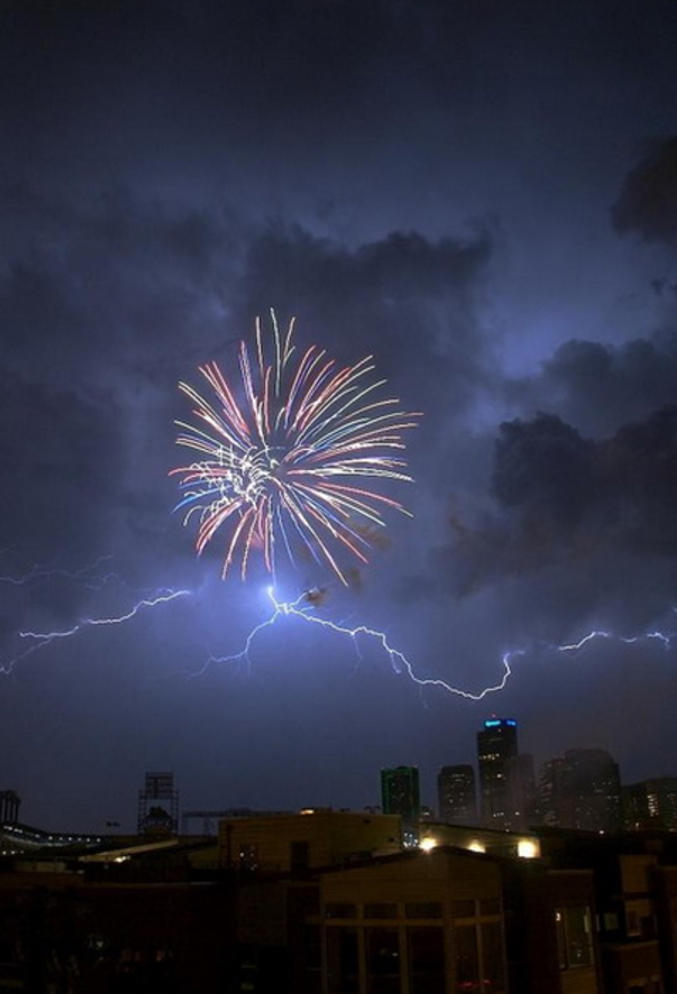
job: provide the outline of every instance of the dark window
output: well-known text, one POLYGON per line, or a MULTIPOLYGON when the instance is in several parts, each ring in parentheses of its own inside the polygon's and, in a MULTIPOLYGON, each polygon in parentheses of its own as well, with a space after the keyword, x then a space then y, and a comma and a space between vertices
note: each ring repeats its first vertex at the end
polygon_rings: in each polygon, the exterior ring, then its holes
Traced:
POLYGON ((482 989, 485 994, 493 994, 504 989, 505 984, 504 977, 502 933, 500 923, 485 923, 480 926, 481 930, 482 961, 483 973, 483 985, 482 989))
POLYGON ((353 919, 357 917, 357 912, 355 904, 341 903, 329 903, 325 905, 325 918, 330 919, 353 919))
POLYGON ((367 928, 366 932, 367 948, 367 988, 368 994, 400 994, 400 960, 398 931, 394 928, 367 928))
POLYGON ((475 917, 475 904, 474 900, 453 900, 451 903, 451 912, 453 918, 464 918, 475 917))
POLYGON ((442 905, 438 902, 413 902, 405 904, 405 914, 408 919, 438 919, 442 918, 442 905))
POLYGON ((290 867, 292 872, 300 872, 308 869, 310 863, 309 842, 305 840, 303 841, 292 841, 290 844, 290 867))
POLYGON ((326 929, 327 957, 327 988, 330 994, 359 994, 359 967, 358 936, 357 929, 345 927, 336 927, 326 929))
POLYGON ((364 917, 368 919, 393 919, 397 918, 397 905, 394 903, 370 903, 364 905, 364 917))
POLYGON ((482 899, 479 903, 479 911, 480 915, 496 915, 500 914, 500 900, 497 898, 491 898, 489 899, 482 899))
POLYGON ((454 930, 457 986, 458 994, 466 994, 466 992, 475 992, 479 990, 479 961, 476 929, 474 925, 458 927, 454 930))
POLYGON ((411 928, 407 930, 409 954, 409 986, 410 994, 438 994, 445 989, 444 936, 442 928, 434 927, 426 928, 411 928))
POLYGON ((306 924, 303 927, 304 953, 304 957, 306 968, 310 970, 320 970, 322 965, 321 960, 321 940, 320 925, 306 924))

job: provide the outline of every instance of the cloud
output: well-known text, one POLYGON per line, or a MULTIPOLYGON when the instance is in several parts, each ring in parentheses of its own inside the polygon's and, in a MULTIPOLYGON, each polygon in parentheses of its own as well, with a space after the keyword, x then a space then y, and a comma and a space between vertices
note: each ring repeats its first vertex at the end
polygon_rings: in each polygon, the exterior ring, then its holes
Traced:
POLYGON ((648 337, 635 339, 618 346, 604 343, 573 339, 559 346, 552 357, 544 362, 537 376, 506 383, 506 396, 525 411, 538 409, 554 411, 573 422, 580 430, 598 437, 611 434, 626 422, 644 419, 658 407, 671 404, 677 394, 677 331, 668 326, 648 337))
POLYGON ((440 419, 445 421, 474 402, 477 391, 490 377, 491 343, 480 322, 482 295, 494 249, 490 232, 481 229, 468 238, 431 240, 416 232, 392 232, 384 238, 352 248, 314 236, 300 227, 274 224, 250 245, 241 306, 242 315, 260 312, 263 301, 272 303, 281 314, 297 314, 299 335, 326 343, 334 355, 354 360, 356 356, 375 351, 379 372, 396 379, 397 389, 412 402, 423 405, 426 411, 433 411, 440 400, 440 419))
POLYGON ((594 442, 554 415, 541 414, 528 421, 518 419, 502 424, 495 444, 492 480, 493 508, 485 502, 473 517, 452 513, 450 542, 433 553, 433 562, 446 578, 446 589, 461 599, 510 578, 518 585, 502 586, 502 600, 516 611, 533 615, 535 629, 546 618, 579 621, 599 608, 628 618, 641 615, 650 620, 666 610, 677 579, 677 520, 674 515, 677 498, 677 406, 664 407, 643 421, 621 427, 612 437, 594 442))
POLYGON ((659 142, 654 142, 641 160, 626 177, 619 196, 612 209, 612 221, 618 232, 624 234, 632 232, 638 234, 647 241, 665 242, 673 246, 677 241, 677 136, 672 136, 659 142))
POLYGON ((19 540, 29 543, 34 553, 48 559, 61 550, 84 550, 104 530, 102 523, 110 513, 122 467, 122 446, 104 403, 98 408, 73 394, 30 383, 0 371, 0 389, 3 399, 4 416, 0 422, 0 454, 4 469, 1 486, 3 513, 0 522, 0 546, 10 546, 19 540))

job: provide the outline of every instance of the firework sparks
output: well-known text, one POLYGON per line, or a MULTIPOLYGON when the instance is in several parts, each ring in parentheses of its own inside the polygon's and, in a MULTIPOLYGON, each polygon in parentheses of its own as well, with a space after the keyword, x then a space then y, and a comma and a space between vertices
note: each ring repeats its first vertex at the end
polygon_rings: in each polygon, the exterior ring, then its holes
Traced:
POLYGON ((184 524, 196 515, 199 520, 196 545, 200 554, 220 530, 227 532, 223 577, 239 557, 243 580, 253 551, 261 554, 267 570, 272 574, 280 552, 294 562, 294 550, 304 546, 317 561, 329 566, 347 586, 346 574, 339 564, 338 552, 343 548, 365 563, 373 529, 385 526, 381 511, 390 508, 411 516, 399 502, 373 488, 384 481, 411 481, 400 453, 405 448, 401 432, 415 426, 419 415, 403 413, 396 398, 378 398, 385 381, 370 378, 375 369, 372 355, 342 369, 316 345, 299 354, 293 343, 294 320, 283 334, 272 311, 272 356, 267 357, 260 321, 256 321, 256 354, 253 359, 244 341, 239 351, 240 400, 215 361, 199 368, 217 402, 213 404, 185 382, 178 385, 193 404, 194 423, 177 422, 181 430, 176 442, 200 454, 196 461, 171 471, 180 477, 182 497, 176 508, 185 510, 184 524))

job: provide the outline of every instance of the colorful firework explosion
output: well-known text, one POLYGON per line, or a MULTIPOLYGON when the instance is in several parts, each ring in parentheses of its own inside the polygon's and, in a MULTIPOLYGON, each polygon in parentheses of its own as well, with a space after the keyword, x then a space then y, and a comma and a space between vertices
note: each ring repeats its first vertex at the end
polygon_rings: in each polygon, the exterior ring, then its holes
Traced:
POLYGON ((246 344, 240 343, 239 366, 242 388, 240 402, 215 361, 199 369, 219 403, 211 403, 186 383, 178 385, 193 403, 194 424, 181 423, 177 443, 201 454, 199 460, 175 469, 183 495, 176 509, 185 509, 184 524, 195 514, 199 519, 196 547, 200 554, 220 529, 228 528, 223 577, 239 555, 244 579, 252 550, 260 550, 267 570, 273 574, 280 549, 294 563, 298 543, 335 572, 344 583, 348 582, 337 560, 342 546, 364 563, 376 529, 385 525, 380 512, 385 506, 409 514, 399 502, 371 488, 383 480, 411 481, 403 459, 393 457, 393 450, 404 450, 401 432, 416 425, 419 414, 402 413, 396 398, 374 399, 386 380, 369 381, 374 368, 372 355, 342 369, 321 349, 313 345, 299 357, 293 342, 294 320, 283 334, 272 311, 272 358, 267 358, 259 319, 256 323, 256 356, 253 362, 246 344))

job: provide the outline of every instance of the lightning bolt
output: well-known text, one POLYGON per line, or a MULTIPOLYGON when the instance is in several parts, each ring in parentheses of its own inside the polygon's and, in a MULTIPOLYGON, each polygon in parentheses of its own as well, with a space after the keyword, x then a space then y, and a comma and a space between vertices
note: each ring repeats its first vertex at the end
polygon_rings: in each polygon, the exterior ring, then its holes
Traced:
POLYGON ((36 652, 46 648, 54 641, 73 637, 85 629, 91 627, 110 626, 123 624, 131 620, 141 611, 153 608, 190 595, 190 590, 162 590, 152 597, 144 598, 135 603, 133 607, 124 613, 116 616, 86 618, 82 619, 68 629, 49 631, 51 632, 21 631, 17 634, 20 639, 28 641, 28 647, 0 665, 0 673, 7 675, 12 672, 16 664, 36 652))
POLYGON ((111 562, 114 558, 111 554, 97 558, 93 563, 74 571, 59 567, 54 567, 43 564, 35 564, 25 573, 17 576, 11 575, 0 575, 0 583, 18 587, 26 586, 40 582, 46 582, 56 578, 81 582, 85 588, 98 591, 111 581, 122 582, 118 574, 111 571, 97 576, 97 571, 102 563, 111 562))
MULTIPOLYGON (((413 683, 420 687, 433 687, 460 698, 471 701, 481 701, 487 696, 504 690, 513 673, 514 660, 527 655, 527 649, 512 649, 504 652, 501 658, 502 669, 500 680, 476 693, 456 686, 441 678, 422 677, 417 674, 411 662, 402 651, 392 646, 385 632, 365 625, 351 626, 318 616, 314 611, 314 606, 308 603, 308 593, 304 592, 294 601, 288 602, 277 600, 273 587, 268 587, 267 594, 273 608, 272 615, 254 627, 249 634, 242 649, 229 655, 210 655, 200 670, 190 676, 201 676, 212 663, 244 662, 251 667, 251 651, 256 639, 261 633, 287 618, 295 618, 312 625, 317 625, 334 633, 347 636, 353 641, 358 658, 362 659, 360 640, 369 639, 375 641, 387 657, 394 671, 398 674, 404 672, 413 683)), ((610 640, 632 645, 648 641, 658 641, 669 651, 675 636, 655 629, 635 636, 621 636, 610 631, 593 629, 576 642, 547 645, 548 650, 565 654, 577 652, 596 640, 610 640)))
POLYGON ((628 637, 620 636, 605 630, 592 630, 578 641, 573 643, 556 646, 557 651, 563 653, 576 652, 595 640, 614 640, 629 645, 654 640, 660 641, 668 651, 675 635, 668 635, 660 631, 650 631, 636 636, 628 637))
POLYGON ((272 627, 282 619, 293 617, 313 625, 317 625, 334 633, 347 636, 353 641, 358 657, 362 658, 360 650, 360 639, 371 639, 379 645, 389 660, 395 673, 405 672, 414 683, 421 687, 436 687, 466 700, 479 701, 490 694, 496 693, 504 689, 513 672, 511 662, 513 658, 524 655, 524 650, 510 650, 502 656, 502 678, 495 684, 475 693, 454 686, 441 678, 418 677, 411 663, 404 653, 391 645, 385 632, 363 625, 353 627, 320 617, 312 612, 313 606, 301 606, 307 599, 307 594, 303 593, 293 602, 278 601, 273 588, 269 586, 267 593, 273 607, 273 612, 269 618, 254 627, 248 636, 243 647, 239 652, 224 656, 210 655, 201 669, 192 675, 199 676, 213 663, 244 662, 251 666, 250 651, 255 640, 262 631, 272 627))
MULTIPOLYGON (((500 680, 476 692, 461 688, 439 677, 424 677, 417 674, 412 663, 402 651, 391 644, 386 632, 362 624, 354 626, 324 618, 316 613, 316 604, 310 602, 309 592, 305 591, 292 602, 277 600, 273 586, 266 591, 272 607, 271 615, 253 628, 239 651, 228 655, 210 654, 201 668, 190 673, 191 678, 202 675, 213 663, 244 662, 251 667, 251 653, 255 642, 262 632, 291 617, 351 639, 358 657, 362 659, 361 646, 367 641, 375 642, 386 657, 395 673, 405 674, 416 686, 436 688, 462 699, 476 702, 504 690, 513 673, 514 660, 527 655, 527 649, 510 649, 502 654, 500 680)), ((0 664, 0 674, 10 674, 19 662, 57 641, 74 637, 86 629, 126 624, 138 614, 191 595, 191 590, 163 588, 138 600, 130 609, 119 615, 83 618, 67 629, 48 631, 21 630, 16 634, 26 646, 10 659, 0 664)), ((110 572, 98 574, 99 567, 114 557, 104 555, 90 565, 74 571, 37 564, 21 576, 0 576, 0 582, 18 587, 48 581, 54 578, 73 580, 90 589, 99 590, 112 581, 124 583, 117 574, 110 572)), ((657 640, 669 651, 676 635, 654 630, 631 636, 623 636, 604 629, 593 629, 575 642, 543 646, 549 650, 564 654, 580 652, 595 641, 615 641, 628 645, 657 640)))

